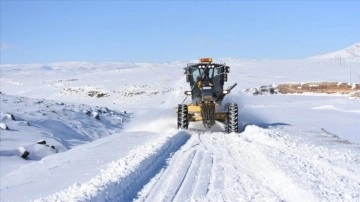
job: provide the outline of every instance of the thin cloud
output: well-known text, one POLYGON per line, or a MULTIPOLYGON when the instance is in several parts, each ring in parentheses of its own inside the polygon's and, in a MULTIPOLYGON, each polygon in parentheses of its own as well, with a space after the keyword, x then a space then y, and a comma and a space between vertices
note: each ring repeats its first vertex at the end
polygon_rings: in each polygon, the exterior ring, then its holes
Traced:
POLYGON ((13 46, 7 43, 0 43, 0 50, 1 52, 5 51, 10 50, 13 46))

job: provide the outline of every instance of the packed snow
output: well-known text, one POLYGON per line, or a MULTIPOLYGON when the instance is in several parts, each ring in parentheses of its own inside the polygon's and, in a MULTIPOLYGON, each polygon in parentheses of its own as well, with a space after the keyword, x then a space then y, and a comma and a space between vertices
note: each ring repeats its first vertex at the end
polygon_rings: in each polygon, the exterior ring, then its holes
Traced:
POLYGON ((0 201, 7 201, 360 201, 360 99, 340 94, 266 94, 255 96, 245 89, 288 82, 301 82, 330 81, 352 83, 360 83, 360 60, 355 57, 344 58, 342 63, 336 62, 331 58, 316 58, 300 60, 254 60, 227 58, 213 60, 217 62, 224 62, 231 67, 228 82, 224 85, 229 86, 236 82, 238 86, 225 98, 224 103, 236 102, 239 106, 240 133, 225 134, 223 123, 218 123, 208 131, 199 123, 191 123, 189 130, 176 130, 176 106, 184 101, 190 103, 190 98, 185 99, 184 91, 190 89, 183 75, 183 69, 189 61, 178 61, 162 63, 72 62, 41 64, 1 64, 0 171, 0 201))

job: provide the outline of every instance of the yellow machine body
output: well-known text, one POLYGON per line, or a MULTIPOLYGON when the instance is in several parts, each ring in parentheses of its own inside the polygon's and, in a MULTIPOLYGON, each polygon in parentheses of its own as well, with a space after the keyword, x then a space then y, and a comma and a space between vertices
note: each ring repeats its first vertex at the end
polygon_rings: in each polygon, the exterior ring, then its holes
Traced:
MULTIPOLYGON (((203 116, 201 114, 201 105, 199 105, 187 104, 188 110, 188 118, 189 122, 203 121, 203 116)), ((227 113, 225 112, 215 112, 215 120, 222 122, 226 121, 227 119, 227 113)))

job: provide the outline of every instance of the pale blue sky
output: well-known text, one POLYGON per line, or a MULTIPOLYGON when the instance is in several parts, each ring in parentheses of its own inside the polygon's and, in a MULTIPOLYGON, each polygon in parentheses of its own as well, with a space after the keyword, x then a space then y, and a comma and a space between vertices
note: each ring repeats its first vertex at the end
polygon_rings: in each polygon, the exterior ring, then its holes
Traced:
POLYGON ((159 62, 196 59, 203 56, 217 58, 227 57, 265 59, 280 59, 303 58, 347 47, 360 41, 360 1, 327 1, 323 0, 311 1, 239 1, 102 1, 57 1, 45 0, 41 1, 1 0, 1 10, 0 19, 1 63, 39 63, 66 61, 124 61, 159 62))

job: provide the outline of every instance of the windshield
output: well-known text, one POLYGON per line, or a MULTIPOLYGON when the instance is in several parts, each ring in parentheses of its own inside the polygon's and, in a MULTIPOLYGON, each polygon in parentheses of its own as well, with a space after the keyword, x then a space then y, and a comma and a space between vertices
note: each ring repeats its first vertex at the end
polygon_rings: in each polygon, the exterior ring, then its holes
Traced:
POLYGON ((215 77, 223 73, 222 72, 223 67, 209 68, 204 69, 195 67, 191 67, 193 68, 190 68, 191 79, 190 80, 191 85, 194 85, 201 77, 203 81, 204 80, 208 80, 212 81, 215 77))

